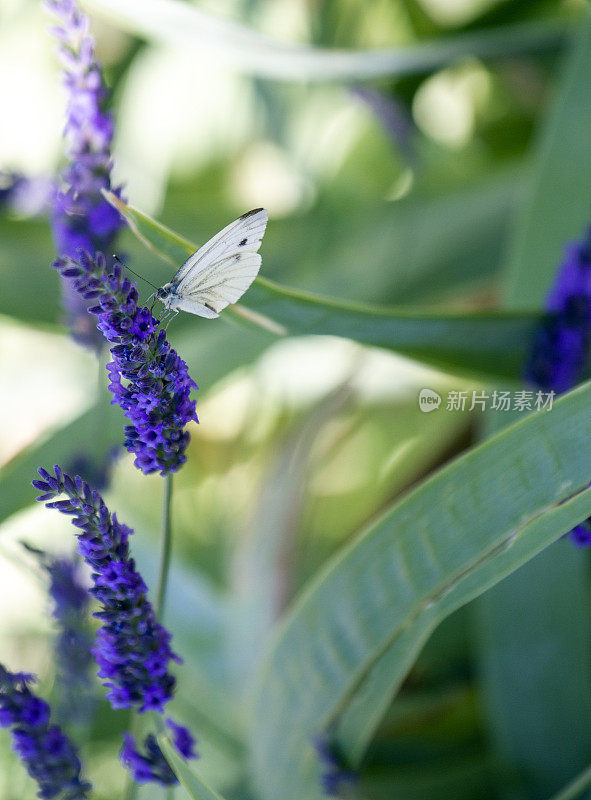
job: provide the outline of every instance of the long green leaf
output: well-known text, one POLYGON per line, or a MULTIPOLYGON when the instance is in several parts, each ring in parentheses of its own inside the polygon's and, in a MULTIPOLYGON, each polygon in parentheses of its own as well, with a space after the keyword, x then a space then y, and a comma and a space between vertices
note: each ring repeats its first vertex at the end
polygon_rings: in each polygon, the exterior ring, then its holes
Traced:
POLYGON ((34 499, 35 493, 31 486, 31 480, 35 477, 37 468, 44 465, 58 463, 65 468, 78 456, 85 456, 92 452, 97 468, 110 449, 122 443, 124 419, 119 411, 102 402, 70 423, 42 436, 18 454, 0 469, 0 522, 30 504, 34 499))
POLYGON ((136 34, 177 46, 187 46, 245 74, 286 81, 311 81, 315 82, 370 79, 381 76, 398 76, 429 71, 443 66, 463 56, 474 55, 484 58, 505 57, 517 53, 553 48, 563 41, 568 24, 561 20, 522 23, 497 30, 479 32, 415 46, 360 51, 326 50, 279 41, 263 35, 239 23, 210 14, 191 5, 173 0, 126 0, 124 4, 113 0, 84 0, 88 7, 105 15, 116 24, 136 34))
POLYGON ((428 636, 441 620, 540 552, 591 512, 591 451, 579 445, 591 435, 591 385, 587 384, 561 399, 552 411, 533 414, 452 463, 405 498, 327 565, 294 607, 268 658, 256 693, 252 742, 253 772, 263 800, 319 799, 319 770, 310 739, 325 730, 332 730, 345 753, 354 761, 361 755, 375 724, 428 636))
MULTIPOLYGON (((311 334, 340 336, 353 339, 363 344, 386 348, 447 370, 478 375, 514 378, 520 374, 525 356, 540 316, 534 314, 506 313, 469 314, 416 312, 358 305, 288 289, 259 276, 241 303, 224 313, 239 322, 277 334, 302 335, 311 334)), ((128 205, 107 194, 108 199, 124 214, 132 230, 152 249, 159 253, 172 264, 179 265, 197 246, 128 205)))
POLYGON ((224 800, 224 798, 208 786, 196 773, 178 754, 167 736, 161 733, 158 737, 159 744, 169 764, 178 778, 182 786, 193 800, 224 800))
MULTIPOLYGON (((474 642, 481 670, 482 707, 492 746, 510 768, 527 776, 529 797, 545 798, 588 763, 591 743, 591 649, 589 645, 587 560, 583 554, 558 542, 475 603, 474 642)), ((582 237, 591 214, 591 162, 589 158, 589 129, 591 125, 591 15, 585 16, 556 87, 554 103, 542 125, 532 161, 527 199, 517 217, 510 253, 506 297, 509 307, 539 308, 551 284, 568 239, 582 237)), ((493 421, 498 428, 509 421, 501 414, 493 421)))
POLYGON ((514 307, 538 309, 550 286, 568 241, 583 236, 590 220, 591 202, 591 159, 589 155, 589 132, 591 128, 591 95, 589 77, 591 73, 591 13, 586 13, 567 64, 565 74, 556 91, 556 101, 549 119, 542 129, 532 166, 531 182, 527 198, 518 217, 510 249, 507 294, 508 303, 514 307))
POLYGON ((588 767, 561 791, 550 799, 553 800, 573 800, 581 795, 583 791, 591 785, 591 766, 588 767))

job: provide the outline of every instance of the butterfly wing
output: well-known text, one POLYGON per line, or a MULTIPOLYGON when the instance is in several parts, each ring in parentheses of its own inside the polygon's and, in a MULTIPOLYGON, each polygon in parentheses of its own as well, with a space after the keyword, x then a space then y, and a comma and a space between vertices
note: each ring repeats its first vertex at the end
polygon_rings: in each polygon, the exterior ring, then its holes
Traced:
POLYGON ((190 276, 192 281, 193 276, 214 264, 236 253, 256 253, 259 249, 268 219, 268 213, 265 209, 259 208, 248 212, 227 226, 186 260, 174 276, 171 282, 182 294, 183 288, 183 281, 190 276))
POLYGON ((175 304, 178 309, 209 318, 217 317, 220 311, 231 303, 235 303, 246 291, 258 273, 261 263, 261 255, 255 252, 239 252, 230 255, 197 272, 188 274, 177 291, 180 297, 175 304))

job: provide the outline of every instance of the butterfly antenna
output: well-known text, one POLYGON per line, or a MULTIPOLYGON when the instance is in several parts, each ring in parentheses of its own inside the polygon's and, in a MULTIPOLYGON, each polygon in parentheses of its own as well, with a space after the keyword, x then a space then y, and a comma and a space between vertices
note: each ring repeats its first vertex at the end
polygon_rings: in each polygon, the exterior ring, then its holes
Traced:
POLYGON ((160 288, 156 286, 150 281, 143 276, 133 270, 127 265, 114 253, 112 257, 114 262, 118 262, 125 269, 126 269, 134 275, 149 284, 153 288, 157 290, 160 288))

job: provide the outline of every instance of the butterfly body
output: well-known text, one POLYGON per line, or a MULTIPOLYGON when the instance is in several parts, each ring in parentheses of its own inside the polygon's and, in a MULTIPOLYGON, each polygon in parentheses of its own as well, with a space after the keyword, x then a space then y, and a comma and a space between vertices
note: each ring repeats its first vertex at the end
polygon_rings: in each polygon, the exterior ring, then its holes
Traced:
POLYGON ((249 287, 258 273, 262 259, 258 252, 269 216, 265 209, 254 209, 230 224, 188 258, 169 282, 157 290, 156 296, 164 305, 166 310, 175 311, 183 310, 206 318, 215 318, 223 308, 239 299, 249 287))

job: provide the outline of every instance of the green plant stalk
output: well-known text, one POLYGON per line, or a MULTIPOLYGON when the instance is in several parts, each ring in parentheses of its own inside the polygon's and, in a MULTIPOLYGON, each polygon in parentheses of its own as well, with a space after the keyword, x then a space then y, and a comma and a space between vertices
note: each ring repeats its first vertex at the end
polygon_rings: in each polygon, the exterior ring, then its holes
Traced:
POLYGON ((170 563, 172 540, 171 513, 172 489, 172 474, 168 473, 164 479, 162 505, 161 540, 161 548, 160 563, 155 606, 158 619, 161 622, 164 615, 168 575, 170 563))
MULTIPOLYGON (((167 583, 170 562, 172 539, 171 514, 172 488, 172 473, 165 476, 163 484, 161 530, 161 549, 155 608, 158 620, 162 622, 165 606, 167 583)), ((128 775, 124 796, 124 800, 135 800, 137 793, 137 783, 128 775)), ((135 737, 139 726, 139 716, 133 713, 129 732, 135 737)), ((173 797, 172 788, 167 791, 168 800, 173 797)))
POLYGON ((580 795, 582 791, 588 787, 591 783, 591 766, 589 766, 559 792, 552 796, 551 800, 572 800, 580 795))

